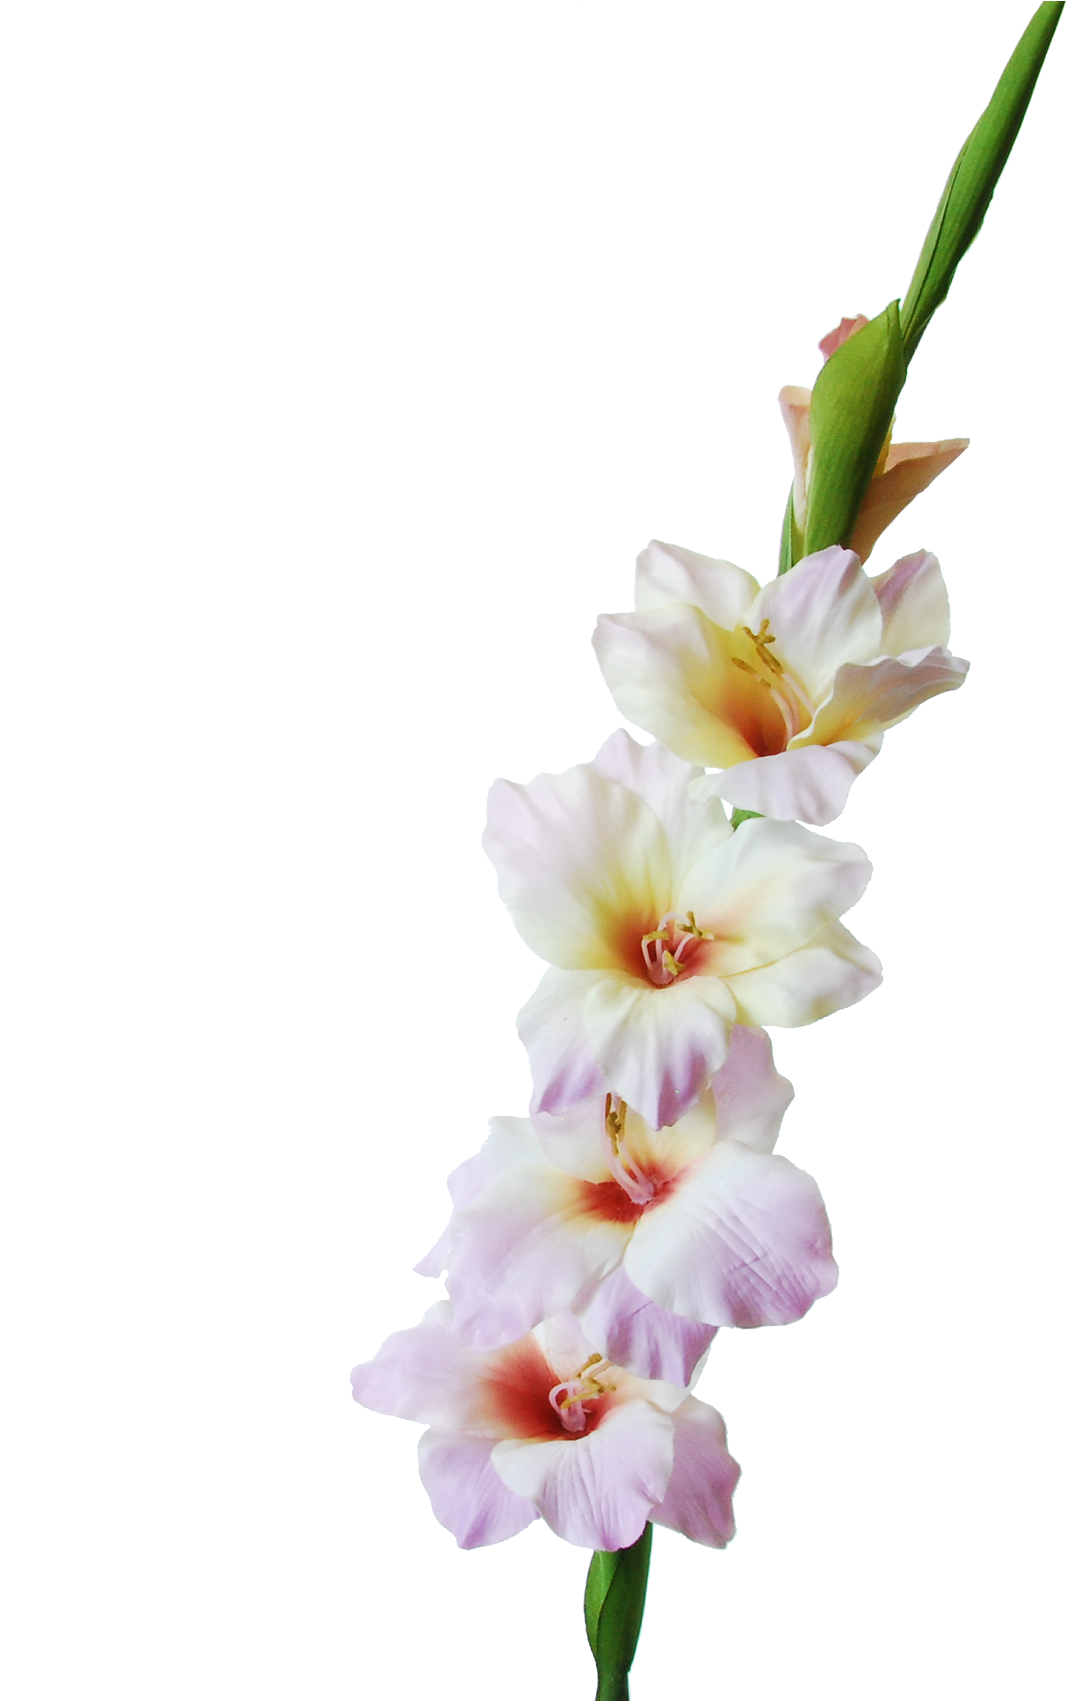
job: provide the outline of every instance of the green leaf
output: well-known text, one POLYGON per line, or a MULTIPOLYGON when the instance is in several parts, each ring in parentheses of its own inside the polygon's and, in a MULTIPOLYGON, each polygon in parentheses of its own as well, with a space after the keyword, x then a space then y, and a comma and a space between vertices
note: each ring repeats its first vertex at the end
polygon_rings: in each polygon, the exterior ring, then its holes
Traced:
POLYGON ((781 536, 778 575, 788 571, 803 554, 803 535, 796 523, 794 511, 793 490, 791 486, 783 522, 781 536))
POLYGON ((1024 117, 1063 6, 1063 0, 1046 0, 1036 11, 1010 59, 987 106, 955 162, 927 236, 901 312, 905 361, 909 362, 932 315, 946 297, 958 263, 977 234, 1024 117))
POLYGON ((651 1553, 652 1526, 649 1522, 634 1546, 614 1552, 595 1552, 590 1563, 584 1602, 587 1637, 597 1665, 598 1677, 596 1701, 628 1701, 628 1675, 635 1655, 642 1622, 651 1553))
POLYGON ((812 449, 803 552, 806 556, 834 544, 847 545, 863 498, 892 425, 893 411, 906 374, 897 301, 891 303, 881 314, 845 341, 822 367, 812 393, 810 424, 812 449))

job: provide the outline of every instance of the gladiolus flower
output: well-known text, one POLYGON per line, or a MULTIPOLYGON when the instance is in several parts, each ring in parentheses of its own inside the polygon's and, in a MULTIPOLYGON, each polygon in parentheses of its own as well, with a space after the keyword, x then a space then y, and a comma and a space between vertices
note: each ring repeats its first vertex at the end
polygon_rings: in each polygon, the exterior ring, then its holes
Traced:
POLYGON ((498 871, 500 891, 524 940, 552 966, 519 1016, 519 1033, 528 1050, 534 1082, 533 1111, 559 1114, 594 1094, 616 1093, 653 1128, 675 1122, 693 1106, 725 1059, 732 1024, 800 1026, 856 1002, 879 984, 879 962, 837 920, 862 895, 871 867, 859 847, 825 839, 789 821, 747 821, 733 833, 717 800, 693 803, 687 792, 698 771, 659 745, 641 747, 622 730, 608 740, 594 761, 522 786, 499 780, 490 791, 488 824, 483 842, 498 871))
MULTIPOLYGON (((863 562, 868 558, 879 536, 913 499, 923 491, 968 447, 969 439, 955 439, 926 443, 893 443, 889 435, 885 443, 847 543, 863 562)), ((810 410, 812 390, 799 386, 785 386, 779 394, 779 403, 791 444, 794 465, 793 514, 801 533, 806 523, 811 464, 810 410)), ((870 322, 864 315, 842 319, 838 326, 818 343, 826 360, 858 330, 870 322)))
POLYGON ((419 1445, 420 1473, 435 1515, 465 1549, 496 1543, 518 1533, 540 1515, 555 1533, 577 1545, 609 1552, 635 1543, 649 1520, 677 1530, 703 1545, 723 1548, 734 1532, 732 1497, 740 1469, 727 1451, 724 1424, 716 1411, 669 1382, 638 1379, 592 1350, 574 1317, 564 1312, 513 1344, 491 1353, 474 1353, 454 1333, 448 1302, 438 1302, 416 1327, 390 1336, 374 1359, 352 1371, 353 1397, 370 1409, 430 1424, 419 1445))
POLYGON ((611 1094, 588 1101, 562 1118, 496 1119, 481 1158, 485 1180, 454 1214, 446 1235, 419 1269, 430 1276, 447 1266, 457 1334, 481 1351, 502 1346, 564 1307, 578 1314, 593 1343, 637 1374, 687 1382, 717 1325, 783 1324, 796 1320, 836 1285, 837 1268, 830 1251, 830 1230, 821 1196, 813 1179, 771 1150, 793 1089, 774 1069, 768 1036, 760 1029, 734 1027, 726 1064, 693 1109, 671 1127, 655 1131, 611 1094), (661 1326, 650 1357, 648 1338, 633 1338, 634 1293, 657 1306, 661 1326))
POLYGON ((947 594, 937 559, 926 551, 904 558, 874 580, 867 577, 853 551, 832 547, 808 557, 761 589, 751 574, 728 562, 653 541, 637 560, 636 613, 600 616, 593 642, 607 683, 621 712, 688 761, 725 771, 696 785, 694 797, 724 796, 740 807, 777 819, 824 825, 841 814, 853 781, 878 752, 885 732, 930 697, 960 686, 970 665, 948 652, 949 614, 947 594))

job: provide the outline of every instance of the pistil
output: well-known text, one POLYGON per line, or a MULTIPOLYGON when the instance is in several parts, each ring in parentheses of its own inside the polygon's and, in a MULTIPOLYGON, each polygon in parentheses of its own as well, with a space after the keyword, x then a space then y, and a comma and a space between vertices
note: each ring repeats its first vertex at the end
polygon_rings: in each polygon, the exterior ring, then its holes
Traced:
POLYGON ((569 1433, 578 1434, 584 1431, 589 1415, 585 1409, 585 1404, 615 1391, 615 1385, 602 1379, 612 1367, 599 1353, 593 1352, 573 1378, 558 1384, 551 1390, 548 1397, 563 1426, 569 1433))
POLYGON ((697 926, 693 913, 690 909, 683 921, 678 912, 667 912, 661 919, 657 928, 642 936, 641 949, 647 972, 654 985, 661 987, 672 984, 688 965, 687 958, 698 941, 713 939, 713 934, 697 926))

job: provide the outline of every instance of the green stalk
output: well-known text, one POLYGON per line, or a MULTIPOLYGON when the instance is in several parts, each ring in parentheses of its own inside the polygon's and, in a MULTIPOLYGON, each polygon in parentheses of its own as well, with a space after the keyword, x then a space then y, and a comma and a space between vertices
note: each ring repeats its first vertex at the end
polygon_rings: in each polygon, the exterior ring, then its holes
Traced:
POLYGON ((598 1680, 595 1701, 629 1701, 628 1676, 636 1651, 642 1623, 651 1553, 652 1525, 646 1522, 644 1532, 633 1546, 613 1552, 595 1552, 590 1564, 585 1593, 585 1617, 587 1636, 597 1666, 598 1680))

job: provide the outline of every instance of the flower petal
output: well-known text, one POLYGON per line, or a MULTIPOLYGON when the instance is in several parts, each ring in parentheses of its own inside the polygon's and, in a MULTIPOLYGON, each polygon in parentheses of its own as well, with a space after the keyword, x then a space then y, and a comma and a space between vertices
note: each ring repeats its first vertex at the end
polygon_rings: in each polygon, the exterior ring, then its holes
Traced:
POLYGON ((355 1367, 351 1373, 352 1397, 369 1409, 450 1430, 479 1429, 483 1415, 479 1381, 484 1362, 452 1333, 452 1307, 443 1300, 431 1307, 417 1326, 389 1336, 373 1360, 355 1367))
POLYGON ((674 1414, 675 1435, 674 1464, 667 1492, 659 1506, 650 1514, 651 1521, 675 1530, 701 1545, 723 1548, 736 1532, 731 1501, 741 1470, 726 1449, 726 1429, 718 1412, 690 1395, 674 1414))
POLYGON ((606 780, 591 764, 582 764, 560 774, 542 774, 525 786, 498 779, 491 788, 483 844, 497 870, 500 893, 522 938, 541 956, 560 967, 578 970, 618 966, 617 930, 628 917, 643 926, 666 910, 670 886, 670 861, 664 830, 652 809, 635 792, 606 780))
POLYGON ((821 707, 808 736, 825 743, 840 739, 862 738, 896 724, 927 699, 960 686, 968 673, 969 663, 942 648, 906 652, 898 657, 885 657, 866 665, 847 665, 839 669, 829 701, 821 707))
POLYGON ((701 770, 677 757, 663 744, 640 745, 621 728, 606 741, 593 762, 599 773, 637 793, 654 810, 665 829, 669 847, 673 882, 679 881, 692 863, 712 845, 729 836, 731 828, 719 801, 711 799, 702 807, 693 803, 690 788, 702 778, 701 770))
POLYGON ((590 989, 604 978, 599 972, 549 969, 516 1020, 519 1036, 528 1053, 533 1081, 532 1113, 543 1112, 557 1114, 595 1094, 602 1095, 608 1090, 606 1079, 591 1047, 583 1013, 590 989))
POLYGON ((681 757, 700 766, 725 767, 782 746, 785 728, 779 710, 753 674, 734 665, 752 646, 710 620, 694 605, 678 603, 641 613, 600 616, 592 641, 606 682, 623 716, 651 733, 681 757))
POLYGON ((497 1443, 491 1438, 444 1433, 430 1429, 420 1439, 418 1451, 420 1476, 437 1520, 454 1535, 460 1548, 468 1549, 495 1544, 517 1534, 539 1516, 531 1502, 514 1493, 504 1483, 492 1463, 492 1452, 497 1443))
POLYGON ((897 561, 892 567, 871 580, 883 615, 882 654, 897 656, 908 650, 948 645, 950 630, 950 617, 948 595, 937 557, 927 551, 920 551, 897 561))
POLYGON ((475 1203, 454 1216, 448 1282, 457 1333, 477 1350, 488 1351, 514 1341, 547 1318, 570 1306, 587 1286, 608 1274, 620 1261, 632 1231, 630 1223, 603 1219, 591 1208, 588 1185, 543 1160, 520 1165, 495 1178, 475 1203))
POLYGON ((860 1001, 881 983, 881 966, 877 957, 838 922, 830 922, 809 944, 764 967, 729 977, 728 983, 737 1003, 738 1020, 752 1025, 793 1027, 807 1024, 860 1001))
POLYGON ((632 976, 604 976, 589 990, 584 1013, 589 1042, 611 1087, 654 1128, 674 1122, 694 1105, 713 1074, 725 1060, 734 1004, 720 979, 697 975, 660 989, 642 983, 632 976))
POLYGON ((716 1113, 718 1139, 742 1143, 755 1151, 770 1152, 774 1147, 784 1115, 794 1096, 793 1084, 775 1070, 770 1038, 762 1028, 738 1025, 733 1028, 726 1061, 711 1081, 716 1113))
POLYGON ((687 1387, 718 1330, 711 1326, 665 1311, 637 1289, 621 1265, 591 1291, 579 1309, 583 1332, 606 1359, 642 1378, 660 1379, 687 1387))
POLYGON ((506 1485, 532 1502, 553 1532, 574 1544, 603 1551, 614 1551, 638 1541, 652 1508, 661 1504, 667 1492, 673 1456, 674 1424, 670 1415, 637 1398, 607 1410, 593 1431, 570 1439, 543 1442, 503 1441, 493 1449, 492 1462, 506 1485))
POLYGON ((693 603, 718 625, 730 629, 741 623, 759 591, 759 584, 749 573, 729 562, 707 557, 690 550, 653 540, 638 557, 635 581, 635 609, 643 611, 675 603, 693 603))
POLYGON ((820 826, 835 820, 843 810, 856 777, 876 755, 880 739, 872 745, 855 741, 808 745, 738 764, 720 773, 694 781, 691 794, 696 799, 725 796, 735 805, 772 819, 800 821, 820 826))
POLYGON ((764 587, 752 608, 749 625, 756 630, 766 618, 776 641, 773 653, 791 675, 800 680, 814 704, 818 704, 829 691, 838 668, 846 662, 863 662, 881 653, 882 618, 872 586, 853 552, 833 546, 808 556, 764 587))
POLYGON ((914 498, 929 486, 967 447, 969 440, 957 439, 928 443, 900 443, 891 445, 884 470, 872 480, 860 508, 849 542, 861 561, 867 559, 880 535, 914 498))
MULTIPOLYGON (((461 1163, 448 1177, 447 1186, 456 1210, 474 1201, 494 1177, 506 1169, 523 1162, 536 1161, 542 1154, 529 1119, 501 1117, 490 1119, 490 1135, 478 1153, 461 1163)), ((452 1221, 432 1249, 414 1268, 415 1273, 437 1278, 449 1264, 452 1244, 452 1221)))
POLYGON ((728 977, 773 962, 808 943, 827 921, 835 919, 859 900, 870 878, 871 865, 859 846, 822 837, 795 823, 765 819, 744 821, 728 840, 717 846, 694 868, 675 900, 679 911, 693 910, 700 926, 714 934, 701 966, 707 972, 728 977))
POLYGON ((681 1175, 663 1201, 647 1211, 636 1226, 624 1260, 625 1270, 638 1288, 666 1309, 711 1325, 745 1327, 794 1322, 837 1284, 837 1268, 830 1251, 830 1232, 823 1201, 814 1180, 781 1156, 758 1152, 733 1141, 717 1142, 705 1158, 681 1175))

